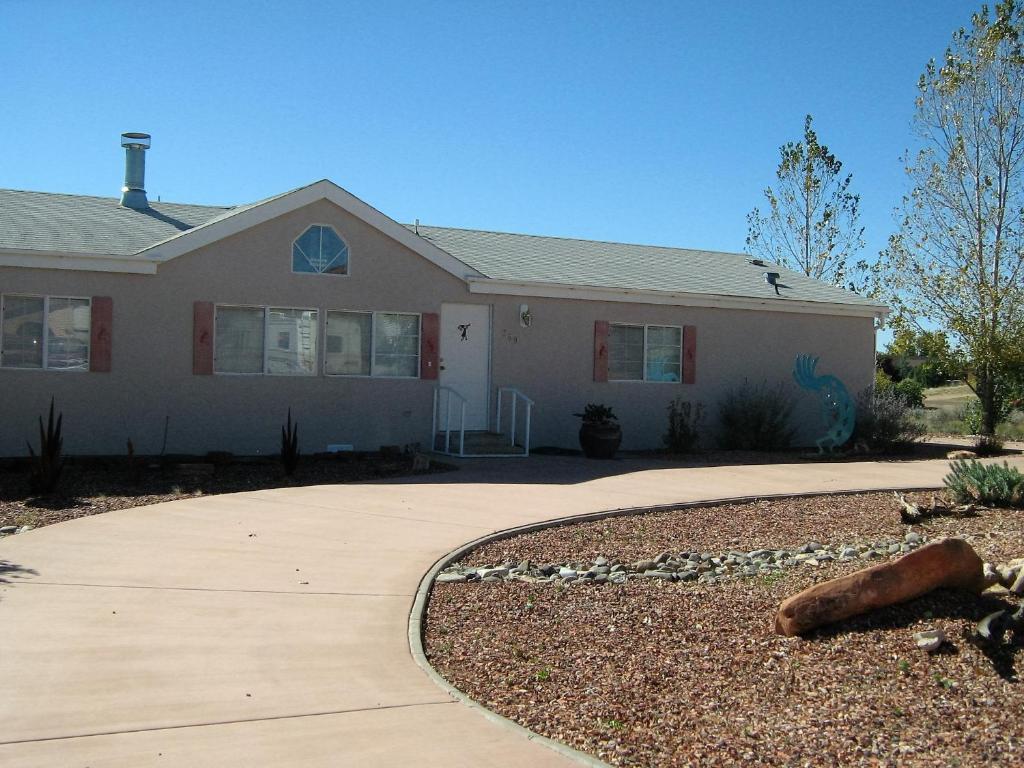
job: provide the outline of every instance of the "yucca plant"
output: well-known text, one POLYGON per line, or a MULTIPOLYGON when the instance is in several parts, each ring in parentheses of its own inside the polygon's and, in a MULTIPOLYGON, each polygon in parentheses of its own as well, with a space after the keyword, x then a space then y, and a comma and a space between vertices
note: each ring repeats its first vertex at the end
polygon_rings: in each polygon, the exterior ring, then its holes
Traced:
POLYGON ((55 421, 55 400, 51 398, 48 420, 45 429, 41 415, 39 419, 40 447, 38 456, 28 441, 27 444, 31 462, 31 467, 29 480, 31 492, 37 494, 51 494, 56 488, 63 468, 62 449, 62 414, 58 414, 55 421))
POLYGON ((992 506, 1024 506, 1024 476, 1016 468, 1010 467, 1005 461, 1002 465, 994 464, 983 464, 976 460, 960 460, 951 463, 950 472, 943 481, 958 503, 976 503, 992 506))
POLYGON ((292 425, 291 412, 289 407, 287 418, 287 424, 283 426, 281 432, 281 460, 284 471, 287 476, 293 475, 297 467, 300 455, 298 444, 297 429, 297 423, 292 425))
POLYGON ((663 442, 669 452, 674 453, 688 453, 696 446, 699 440, 699 426, 703 416, 703 407, 699 402, 695 405, 678 397, 672 400, 668 407, 668 430, 663 437, 663 442))

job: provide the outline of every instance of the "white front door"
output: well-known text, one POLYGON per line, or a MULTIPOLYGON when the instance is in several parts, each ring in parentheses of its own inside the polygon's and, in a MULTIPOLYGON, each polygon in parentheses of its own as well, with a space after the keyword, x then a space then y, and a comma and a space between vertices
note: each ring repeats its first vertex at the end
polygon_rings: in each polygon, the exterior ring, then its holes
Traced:
MULTIPOLYGON (((467 430, 486 430, 488 426, 490 351, 491 347, 490 306, 483 305, 443 303, 441 310, 440 357, 440 384, 451 388, 466 399, 466 421, 465 426, 467 430)), ((453 398, 452 429, 456 428, 459 422, 459 412, 453 398)))

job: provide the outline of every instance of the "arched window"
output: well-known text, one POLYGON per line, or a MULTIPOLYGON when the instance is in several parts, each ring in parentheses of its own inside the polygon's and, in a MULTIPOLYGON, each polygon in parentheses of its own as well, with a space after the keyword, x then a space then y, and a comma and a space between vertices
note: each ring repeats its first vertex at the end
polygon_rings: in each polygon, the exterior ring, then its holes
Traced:
POLYGON ((348 246, 331 226, 313 225, 294 241, 292 255, 293 264, 292 269, 294 273, 323 274, 333 274, 344 275, 348 273, 348 246))

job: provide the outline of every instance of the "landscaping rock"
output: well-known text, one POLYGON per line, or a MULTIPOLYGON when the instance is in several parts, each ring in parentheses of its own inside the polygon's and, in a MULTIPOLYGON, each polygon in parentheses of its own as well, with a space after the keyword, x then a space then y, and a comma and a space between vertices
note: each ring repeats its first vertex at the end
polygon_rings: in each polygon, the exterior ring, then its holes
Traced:
POLYGON ((946 458, 951 460, 968 459, 972 459, 977 458, 977 454, 975 452, 967 450, 954 450, 947 453, 946 458))
POLYGON ((918 648, 930 653, 938 649, 946 640, 946 635, 944 631, 939 629, 916 632, 913 637, 918 648))
POLYGON ((1005 596, 1011 594, 1008 588, 999 583, 996 583, 984 590, 983 594, 996 597, 1005 596))
POLYGON ((983 563, 983 577, 985 580, 987 586, 990 586, 1000 584, 1000 577, 994 566, 990 563, 983 563))
POLYGON ((435 579, 436 582, 441 583, 461 583, 467 581, 467 577, 463 574, 455 572, 448 573, 440 573, 435 579))
POLYGON ((12 534, 17 533, 19 527, 15 526, 4 526, 0 528, 0 535, 5 534, 12 534))
POLYGON ((1021 569, 1017 577, 1013 583, 1009 588, 1010 592, 1016 595, 1024 595, 1024 569, 1021 569))
POLYGON ((991 640, 1000 641, 1007 627, 1004 618, 1007 614, 1007 610, 999 610, 984 617, 977 625, 976 630, 978 635, 987 640, 991 640))
POLYGON ((1007 564, 1000 564, 996 569, 999 575, 1001 583, 1009 588, 1012 585, 1016 578, 1016 570, 1007 564))
POLYGON ((500 567, 498 568, 492 568, 478 569, 478 573, 482 579, 495 578, 502 578, 509 575, 509 569, 500 567))
POLYGON ((950 538, 928 545, 895 561, 868 568, 846 576, 813 586, 789 598, 782 603, 775 617, 775 632, 788 636, 801 634, 817 627, 882 607, 910 600, 940 587, 959 588, 981 593, 985 586, 981 558, 963 539, 950 538))

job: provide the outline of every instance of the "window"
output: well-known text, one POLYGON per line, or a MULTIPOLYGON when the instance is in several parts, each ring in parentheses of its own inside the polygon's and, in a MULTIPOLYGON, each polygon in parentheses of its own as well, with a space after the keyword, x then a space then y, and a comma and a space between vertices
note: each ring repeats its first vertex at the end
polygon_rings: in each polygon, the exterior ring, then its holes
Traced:
POLYGON ((634 380, 638 381, 643 379, 644 341, 644 326, 611 325, 609 331, 609 380, 634 380))
POLYGON ((682 328, 670 326, 611 325, 609 329, 608 352, 609 380, 661 382, 680 382, 682 371, 682 328))
POLYGON ((0 315, 0 366, 11 368, 62 370, 89 370, 90 323, 91 319, 90 300, 81 298, 4 295, 2 299, 2 311, 0 315))
POLYGON ((647 381, 662 382, 681 382, 681 353, 682 329, 677 327, 647 326, 645 369, 645 377, 647 381))
POLYGON ((296 273, 327 274, 344 275, 348 273, 348 246, 332 227, 320 225, 312 225, 293 242, 292 257, 292 270, 296 273))
POLYGON ((325 373, 332 375, 346 375, 415 378, 419 376, 420 333, 420 318, 418 314, 400 313, 328 311, 327 316, 327 345, 325 357, 325 373))
POLYGON ((374 355, 373 374, 385 376, 414 377, 418 375, 420 342, 419 337, 419 324, 420 319, 418 315, 387 313, 374 313, 374 355))
POLYGON ((372 336, 372 314, 365 312, 337 312, 327 311, 325 370, 326 374, 369 376, 371 372, 372 336))
POLYGON ((214 370, 218 373, 296 375, 313 375, 316 370, 318 323, 318 310, 279 308, 217 306, 215 321, 215 355, 214 370))

